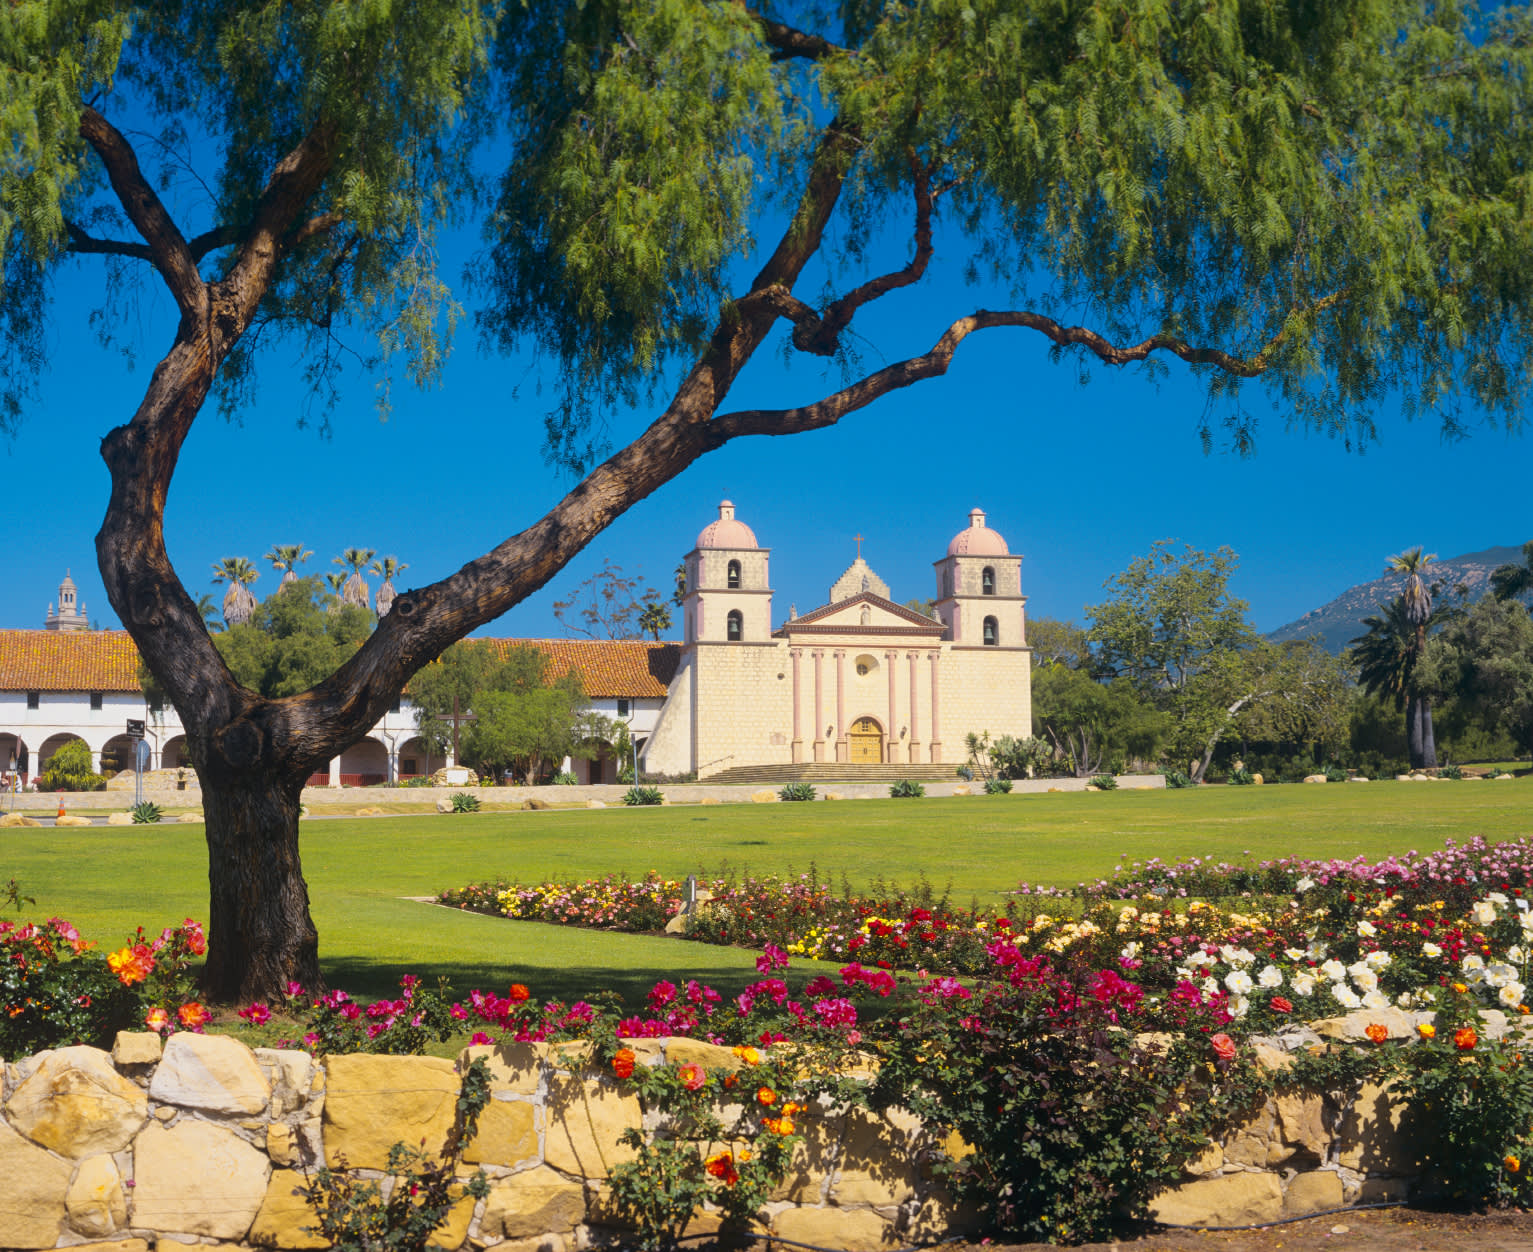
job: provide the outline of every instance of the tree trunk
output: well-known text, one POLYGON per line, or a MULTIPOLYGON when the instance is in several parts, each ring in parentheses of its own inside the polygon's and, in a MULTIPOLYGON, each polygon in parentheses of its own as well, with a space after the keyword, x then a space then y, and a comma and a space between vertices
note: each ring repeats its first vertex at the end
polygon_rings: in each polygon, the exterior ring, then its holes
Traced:
POLYGON ((208 959, 202 979, 203 991, 212 1002, 229 1003, 268 999, 295 981, 308 993, 321 988, 317 930, 310 915, 308 894, 299 859, 298 821, 302 780, 276 781, 257 770, 236 779, 208 777, 218 771, 203 771, 203 794, 209 861, 208 959))
POLYGON ((1422 695, 1412 695, 1409 700, 1407 710, 1408 749, 1411 767, 1415 769, 1436 769, 1438 763, 1437 758, 1430 697, 1422 695))

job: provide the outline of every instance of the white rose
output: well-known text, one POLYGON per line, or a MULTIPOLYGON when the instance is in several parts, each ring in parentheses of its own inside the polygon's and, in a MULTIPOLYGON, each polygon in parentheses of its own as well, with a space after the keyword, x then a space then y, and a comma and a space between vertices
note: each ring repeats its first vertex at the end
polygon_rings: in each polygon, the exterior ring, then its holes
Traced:
POLYGON ((1368 954, 1364 959, 1368 966, 1377 972, 1386 968, 1391 962, 1391 957, 1389 953, 1381 951, 1376 951, 1368 954))
POLYGON ((1463 957, 1461 961, 1461 968, 1464 972, 1483 971, 1485 964, 1483 957, 1478 954, 1471 953, 1463 957))
POLYGON ((1508 949, 1505 955, 1508 961, 1518 964, 1524 963, 1526 959, 1526 955, 1520 945, 1515 945, 1508 949))
POLYGON ((1237 1018, 1245 1016, 1249 1008, 1249 999, 1243 995, 1236 995, 1231 997, 1228 1007, 1233 1016, 1237 1018))
POLYGON ((1224 982, 1225 987, 1233 994, 1237 996, 1244 996, 1252 990, 1254 985, 1250 975, 1243 970, 1234 970, 1225 977, 1224 982))
POLYGON ((1436 958, 1442 956, 1442 950, 1440 946, 1430 942, 1423 942, 1421 950, 1423 955, 1429 958, 1436 958))
POLYGON ((1294 993, 1302 997, 1312 996, 1317 980, 1311 975, 1306 973, 1295 974, 1292 979, 1290 985, 1294 993))
POLYGON ((1378 988, 1378 974, 1364 966, 1360 969, 1355 965, 1350 971, 1354 983, 1360 991, 1369 992, 1378 988))
POLYGON ((1371 1010, 1380 1010, 1390 1007, 1390 1002, 1388 996, 1379 990, 1375 989, 1367 992, 1362 999, 1362 1007, 1371 1010))
POLYGON ((1412 992, 1404 992, 1399 995, 1396 1000, 1396 1004, 1402 1008, 1410 1008, 1414 1006, 1416 1002, 1416 994, 1412 992))
POLYGON ((1486 968, 1484 981, 1493 988, 1503 988, 1516 982, 1517 970, 1511 965, 1503 963, 1493 963, 1486 968))
POLYGON ((1338 960, 1332 958, 1324 963, 1320 968, 1320 973, 1329 980, 1333 982, 1341 982, 1347 974, 1347 968, 1338 960))
POLYGON ((1505 1006, 1514 1009, 1522 1004, 1526 991, 1524 985, 1518 982, 1512 982, 1500 988, 1498 995, 1499 1002, 1505 1006))
POLYGON ((1120 956, 1125 959, 1134 959, 1138 954, 1141 948, 1141 944, 1136 941, 1126 944, 1121 951, 1120 956))
POLYGON ((1285 956, 1290 960, 1297 962, 1306 959, 1306 953, 1302 950, 1294 948, 1289 948, 1284 951, 1285 956))
POLYGON ((1336 983, 1331 986, 1332 995, 1338 1003, 1349 1009, 1354 1009, 1361 1006, 1361 998, 1350 987, 1343 983, 1336 983))
POLYGON ((1507 896, 1498 892, 1492 892, 1487 895, 1487 900, 1501 907, 1506 907, 1510 902, 1507 896))
POLYGON ((1217 979, 1210 977, 1206 977, 1201 984, 1201 989, 1205 995, 1210 996, 1215 995, 1221 990, 1217 979))
POLYGON ((1299 879, 1295 886, 1295 892, 1303 892, 1307 891, 1315 886, 1315 881, 1307 876, 1299 879))
POLYGON ((1371 937, 1377 934, 1376 928, 1369 922, 1364 920, 1357 923, 1357 934, 1362 937, 1371 937))
POLYGON ((1261 987, 1270 989, 1283 985, 1283 974, 1275 965, 1268 964, 1260 973, 1258 977, 1258 982, 1261 987))
POLYGON ((1477 925, 1485 926, 1493 924, 1497 918, 1497 911, 1495 905, 1488 900, 1475 903, 1472 907, 1471 914, 1474 921, 1477 925))
POLYGON ((1524 911, 1519 913, 1519 923, 1525 934, 1533 934, 1533 911, 1524 911))

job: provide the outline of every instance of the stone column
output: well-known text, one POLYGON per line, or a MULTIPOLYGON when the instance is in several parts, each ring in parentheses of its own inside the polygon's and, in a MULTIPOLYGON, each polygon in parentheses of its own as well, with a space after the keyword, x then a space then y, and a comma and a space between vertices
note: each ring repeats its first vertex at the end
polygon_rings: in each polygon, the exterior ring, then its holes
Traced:
POLYGON ((910 723, 909 729, 910 733, 908 759, 912 763, 919 761, 918 694, 918 654, 913 651, 907 653, 909 674, 910 707, 909 711, 910 723))
POLYGON ((792 647, 790 654, 792 678, 791 682, 792 716, 792 734, 790 760, 796 764, 802 762, 801 710, 800 705, 801 697, 800 668, 802 649, 792 647))
POLYGON ((887 651, 884 656, 888 676, 887 687, 887 724, 886 741, 887 745, 886 758, 889 763, 898 763, 900 758, 900 746, 901 742, 898 730, 897 705, 897 675, 896 670, 897 652, 887 651))
POLYGON ((932 763, 940 763, 942 752, 940 714, 940 672, 939 668, 940 650, 934 650, 928 654, 930 663, 931 709, 931 740, 929 750, 929 758, 932 763))
POLYGON ((817 762, 825 760, 825 744, 823 727, 824 709, 823 684, 823 649, 813 649, 812 654, 814 670, 814 698, 813 713, 814 717, 812 758, 817 762))
POLYGON ((329 767, 329 785, 333 788, 339 788, 341 785, 341 758, 339 755, 331 760, 329 767))
POLYGON ((848 759, 847 730, 844 705, 844 662, 846 654, 843 649, 837 649, 833 652, 835 662, 836 678, 835 761, 844 762, 848 759))

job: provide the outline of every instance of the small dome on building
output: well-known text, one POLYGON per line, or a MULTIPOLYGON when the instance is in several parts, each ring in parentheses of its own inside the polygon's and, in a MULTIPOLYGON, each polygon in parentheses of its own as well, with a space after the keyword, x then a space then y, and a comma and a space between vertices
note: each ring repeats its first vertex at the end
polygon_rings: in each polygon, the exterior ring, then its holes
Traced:
POLYGON ((696 545, 697 549, 756 549, 758 545, 754 534, 750 527, 736 519, 734 507, 731 501, 725 500, 719 504, 719 518, 704 528, 697 538, 696 545))
POLYGON ((970 525, 955 536, 950 543, 947 551, 949 556, 1000 556, 1009 555, 1009 549, 1003 537, 985 524, 985 513, 980 509, 976 508, 970 511, 970 525))

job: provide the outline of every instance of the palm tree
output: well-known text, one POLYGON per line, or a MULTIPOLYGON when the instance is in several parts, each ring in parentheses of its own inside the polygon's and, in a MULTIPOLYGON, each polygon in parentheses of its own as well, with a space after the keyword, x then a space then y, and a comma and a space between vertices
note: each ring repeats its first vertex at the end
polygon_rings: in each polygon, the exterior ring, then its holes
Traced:
POLYGON ((1507 600, 1520 597, 1533 589, 1533 541, 1528 541, 1522 548, 1524 563, 1520 566, 1514 563, 1509 563, 1496 568, 1491 575, 1492 592, 1498 600, 1507 600))
POLYGON ((296 567, 312 556, 314 552, 303 548, 301 544, 274 545, 264 558, 272 564, 275 570, 284 572, 279 586, 284 587, 297 579, 296 567))
POLYGON ((218 625, 219 607, 211 595, 204 593, 197 598, 196 607, 202 619, 204 625, 211 633, 223 629, 218 625))
POLYGON ((1408 750, 1412 769, 1437 768, 1431 696, 1420 684, 1418 672, 1429 634, 1453 613, 1452 609, 1433 608, 1433 589, 1428 587, 1420 572, 1436 558, 1419 547, 1389 558, 1385 573, 1400 572, 1407 575, 1402 593, 1387 606, 1379 605, 1380 614, 1362 619, 1368 633, 1351 640, 1352 656, 1358 667, 1360 682, 1369 693, 1392 696, 1397 708, 1406 709, 1408 750))
POLYGON ((393 555, 384 557, 381 561, 374 560, 369 567, 370 572, 380 575, 383 579, 376 596, 375 604, 379 618, 388 614, 396 595, 392 580, 408 568, 408 564, 399 562, 393 555))
POLYGON ((326 584, 329 588, 338 598, 336 604, 332 605, 332 609, 339 607, 339 599, 346 581, 346 575, 336 572, 328 572, 323 575, 326 584))
POLYGON ((352 605, 366 610, 369 606, 369 588, 361 574, 376 553, 373 549, 347 548, 340 557, 333 558, 333 563, 349 569, 352 573, 345 579, 341 595, 342 605, 352 605))
POLYGON ((225 623, 232 627, 249 621, 258 605, 256 599, 247 587, 259 578, 259 572, 248 558, 232 557, 213 563, 213 582, 219 584, 227 582, 230 586, 223 600, 222 609, 225 623))
POLYGON ((660 633, 672 627, 672 616, 668 607, 657 600, 650 600, 645 603, 638 619, 638 626, 641 631, 650 635, 653 640, 658 641, 660 633))

